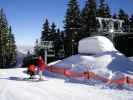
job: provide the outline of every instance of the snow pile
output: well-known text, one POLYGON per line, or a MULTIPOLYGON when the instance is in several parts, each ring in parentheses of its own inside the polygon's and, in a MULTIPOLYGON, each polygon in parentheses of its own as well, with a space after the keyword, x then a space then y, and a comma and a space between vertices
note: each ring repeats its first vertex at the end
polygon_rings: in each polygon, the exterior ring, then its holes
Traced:
POLYGON ((75 55, 74 55, 65 59, 54 64, 53 65, 53 66, 67 68, 74 71, 79 72, 90 71, 94 72, 98 75, 105 78, 112 79, 119 79, 119 78, 124 76, 128 76, 132 78, 133 78, 133 63, 130 59, 126 57, 114 48, 114 47, 110 40, 105 37, 99 36, 95 36, 97 37, 91 37, 84 39, 79 42, 79 53, 81 54, 75 55))
POLYGON ((79 53, 84 54, 97 54, 105 52, 107 52, 112 51, 110 52, 115 51, 116 51, 116 50, 111 41, 105 37, 101 36, 96 36, 94 37, 90 37, 83 39, 79 41, 79 45, 78 49, 79 53))
MULTIPOLYGON (((99 55, 83 55, 77 54, 79 55, 74 55, 63 60, 53 64, 53 66, 65 68, 67 68, 77 72, 92 71, 98 74, 107 74, 106 76, 108 76, 112 74, 110 73, 114 73, 118 72, 123 73, 126 75, 133 77, 133 62, 131 61, 123 55, 122 54, 118 52, 113 52, 115 53, 111 53, 99 55)), ((101 76, 105 76, 106 75, 103 75, 101 76)))

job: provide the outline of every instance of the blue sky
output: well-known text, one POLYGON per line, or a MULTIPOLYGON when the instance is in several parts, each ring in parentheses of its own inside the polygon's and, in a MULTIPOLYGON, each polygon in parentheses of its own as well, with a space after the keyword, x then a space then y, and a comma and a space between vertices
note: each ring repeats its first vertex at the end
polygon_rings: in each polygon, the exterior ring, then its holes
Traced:
MULTIPOLYGON (((39 38, 40 38, 41 33, 42 25, 46 17, 51 22, 49 23, 55 22, 59 28, 63 29, 63 22, 67 6, 68 0, 0 0, 0 8, 3 8, 6 15, 9 23, 12 27, 13 33, 15 34, 16 42, 17 45, 34 45, 36 39, 39 38)), ((133 14, 133 8, 132 3, 133 5, 133 0, 108 0, 109 5, 113 13, 118 11, 121 7, 122 8, 129 14, 133 14)), ((79 0, 79 4, 83 7, 85 0, 79 0)))

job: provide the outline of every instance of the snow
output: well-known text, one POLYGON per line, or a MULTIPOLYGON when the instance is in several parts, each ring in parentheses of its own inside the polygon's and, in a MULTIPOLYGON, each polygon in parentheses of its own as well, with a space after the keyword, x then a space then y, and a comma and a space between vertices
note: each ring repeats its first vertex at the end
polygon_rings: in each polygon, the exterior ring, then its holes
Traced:
POLYGON ((77 54, 79 55, 74 55, 54 64, 52 65, 55 66, 65 68, 69 68, 69 69, 79 72, 90 71, 97 72, 95 73, 100 74, 100 72, 108 74, 113 73, 119 72, 124 73, 124 74, 129 76, 133 76, 133 62, 131 61, 123 55, 121 53, 117 52, 110 52, 110 53, 99 55, 83 55, 77 54))
POLYGON ((0 69, 0 100, 45 100, 76 100, 100 100, 133 100, 133 92, 125 89, 121 90, 117 89, 113 89, 106 87, 105 87, 98 85, 92 85, 81 83, 79 83, 73 80, 74 81, 65 81, 68 79, 64 78, 59 78, 51 73, 46 72, 45 76, 46 80, 46 81, 37 82, 27 81, 20 81, 15 78, 28 77, 25 72, 26 69, 18 68, 15 69, 0 69))
POLYGON ((89 37, 84 39, 79 42, 79 48, 78 46, 79 52, 79 54, 75 55, 72 56, 62 60, 62 61, 57 62, 53 64, 53 66, 58 67, 67 68, 73 71, 78 72, 91 71, 102 77, 106 78, 107 79, 118 79, 125 76, 130 76, 128 77, 133 78, 133 62, 128 58, 123 55, 123 54, 116 50, 111 41, 105 37, 101 36, 97 36, 93 37, 89 37))
MULTIPOLYGON (((29 77, 26 73, 26 69, 24 68, 15 68, 13 69, 0 69, 0 100, 76 100, 129 100, 133 100, 133 85, 130 85, 126 84, 122 86, 117 86, 116 84, 112 84, 110 85, 94 79, 74 78, 68 78, 62 75, 53 73, 46 71, 45 72, 44 81, 30 81, 23 80, 21 79, 29 77)), ((74 55, 65 59, 56 61, 48 64, 53 66, 67 68, 73 71, 80 72, 88 71, 92 71, 99 75, 100 76, 111 79, 118 79, 126 75, 127 76, 133 77, 133 61, 126 57, 114 48, 113 44, 107 39, 103 37, 98 36, 98 37, 87 38, 80 41, 79 46, 79 53, 81 54, 74 55)), ((29 49, 22 47, 21 49, 21 46, 18 50, 18 61, 21 61, 17 64, 21 64, 22 59, 29 49)), ((37 74, 36 77, 38 77, 37 74)))
POLYGON ((78 52, 84 54, 97 54, 105 52, 113 51, 117 51, 113 45, 113 44, 110 40, 103 36, 93 36, 95 37, 90 37, 83 39, 79 41, 78 52))

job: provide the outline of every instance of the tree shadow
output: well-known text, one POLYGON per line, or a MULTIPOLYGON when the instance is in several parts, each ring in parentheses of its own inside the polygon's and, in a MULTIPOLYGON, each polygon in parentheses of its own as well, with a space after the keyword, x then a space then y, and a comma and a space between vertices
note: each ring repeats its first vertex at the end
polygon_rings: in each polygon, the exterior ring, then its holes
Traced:
POLYGON ((19 81, 28 81, 25 79, 29 79, 27 78, 21 77, 23 78, 19 77, 8 77, 8 80, 19 81))
POLYGON ((9 77, 5 78, 0 78, 1 79, 9 80, 18 81, 24 81, 26 80, 23 80, 27 78, 15 77, 9 77))
POLYGON ((127 74, 133 75, 133 62, 128 58, 123 55, 120 55, 116 53, 110 53, 111 57, 113 58, 111 62, 112 63, 109 63, 107 67, 109 67, 107 68, 113 72, 121 72, 127 74))

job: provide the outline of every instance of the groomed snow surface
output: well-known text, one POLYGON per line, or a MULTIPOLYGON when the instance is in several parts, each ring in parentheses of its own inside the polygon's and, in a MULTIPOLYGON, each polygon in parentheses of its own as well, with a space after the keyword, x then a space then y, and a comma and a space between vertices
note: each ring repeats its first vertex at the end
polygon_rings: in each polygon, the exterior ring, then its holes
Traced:
POLYGON ((0 100, 133 100, 133 91, 125 89, 119 90, 121 89, 112 89, 103 85, 91 85, 87 84, 78 82, 75 80, 71 79, 71 81, 68 81, 68 79, 63 77, 58 77, 58 75, 53 75, 55 74, 46 72, 45 79, 45 81, 38 82, 36 81, 23 81, 18 79, 25 77, 28 77, 26 73, 25 74, 26 69, 18 68, 15 69, 1 69, 0 72, 0 100))
MULTIPOLYGON (((26 73, 26 69, 21 68, 17 68, 15 69, 0 69, 0 100, 133 100, 133 86, 125 84, 126 85, 119 86, 115 84, 109 84, 105 83, 95 80, 92 79, 88 80, 81 78, 68 78, 58 74, 48 72, 47 70, 45 73, 45 80, 43 81, 35 81, 31 80, 27 81, 21 80, 24 78, 29 77, 26 73)), ((95 37, 92 37, 84 39, 79 42, 79 53, 78 55, 74 55, 65 59, 49 64, 57 67, 68 68, 71 70, 78 72, 90 71, 94 72, 100 76, 110 79, 118 79, 124 76, 128 76, 132 78, 133 78, 133 62, 131 61, 126 57, 114 48, 113 44, 107 38, 99 36, 95 37)))

